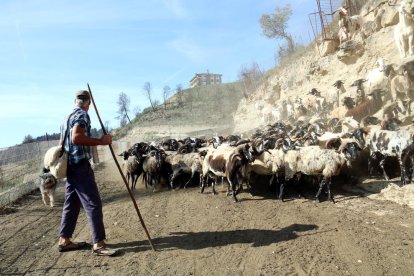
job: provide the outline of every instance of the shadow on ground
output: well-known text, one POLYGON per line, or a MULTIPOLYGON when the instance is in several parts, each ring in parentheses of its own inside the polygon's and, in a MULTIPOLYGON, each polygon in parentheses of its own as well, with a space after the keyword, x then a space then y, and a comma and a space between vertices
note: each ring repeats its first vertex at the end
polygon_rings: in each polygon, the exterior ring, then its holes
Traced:
MULTIPOLYGON (((152 240, 157 251, 165 251, 178 249, 187 250, 197 250, 206 248, 219 247, 235 244, 252 244, 253 247, 258 247, 265 246, 276 243, 295 239, 302 235, 296 234, 299 232, 303 232, 317 230, 319 226, 312 224, 293 224, 289 226, 278 230, 249 229, 226 231, 186 232, 172 232, 169 236, 156 238, 152 240)), ((121 249, 122 252, 139 252, 151 249, 147 240, 141 241, 116 244, 115 246, 121 249)), ((307 235, 319 234, 314 232, 306 234, 307 235)))

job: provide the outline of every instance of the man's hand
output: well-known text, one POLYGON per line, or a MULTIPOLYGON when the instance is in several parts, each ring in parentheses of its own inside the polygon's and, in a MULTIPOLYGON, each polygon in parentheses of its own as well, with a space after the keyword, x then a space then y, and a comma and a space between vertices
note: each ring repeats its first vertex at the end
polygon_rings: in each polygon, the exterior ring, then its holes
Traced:
POLYGON ((105 135, 103 135, 100 140, 101 140, 102 145, 108 145, 112 144, 112 136, 109 134, 105 135))

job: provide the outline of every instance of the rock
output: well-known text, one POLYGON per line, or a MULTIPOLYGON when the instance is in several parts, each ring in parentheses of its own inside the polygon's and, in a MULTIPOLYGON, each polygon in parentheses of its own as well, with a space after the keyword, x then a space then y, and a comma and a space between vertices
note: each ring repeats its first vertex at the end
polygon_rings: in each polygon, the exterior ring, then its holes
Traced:
POLYGON ((381 29, 381 25, 378 25, 377 22, 373 21, 369 21, 365 23, 364 23, 361 30, 364 36, 367 37, 371 36, 374 33, 380 30, 381 29))
POLYGON ((323 57, 334 53, 335 52, 338 45, 339 44, 337 40, 325 40, 318 46, 317 44, 318 49, 317 49, 321 57, 323 57))
POLYGON ((397 24, 399 22, 399 18, 397 9, 396 7, 392 7, 392 8, 385 9, 381 19, 381 24, 382 28, 383 28, 397 24))
POLYGON ((337 58, 342 62, 346 64, 350 64, 355 63, 358 58, 362 56, 365 50, 364 45, 360 42, 354 40, 350 40, 343 43, 339 46, 339 51, 337 54, 337 58))

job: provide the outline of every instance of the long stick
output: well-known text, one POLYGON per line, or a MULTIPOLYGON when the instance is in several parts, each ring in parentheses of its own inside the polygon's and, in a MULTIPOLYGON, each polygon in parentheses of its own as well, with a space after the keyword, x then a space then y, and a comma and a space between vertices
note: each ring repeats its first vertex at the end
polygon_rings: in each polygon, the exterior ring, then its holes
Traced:
MULTIPOLYGON (((132 201, 142 226, 143 227, 146 234, 149 242, 154 252, 156 250, 154 246, 149 233, 146 227, 143 219, 138 208, 138 206, 135 199, 133 194, 124 175, 120 166, 116 158, 115 154, 113 150, 112 145, 109 145, 110 150, 113 158, 118 169, 121 175, 132 201)), ((108 134, 107 133, 100 117, 99 114, 98 110, 95 104, 89 84, 87 84, 91 99, 93 105, 97 115, 99 121, 103 131, 104 135, 108 134)))

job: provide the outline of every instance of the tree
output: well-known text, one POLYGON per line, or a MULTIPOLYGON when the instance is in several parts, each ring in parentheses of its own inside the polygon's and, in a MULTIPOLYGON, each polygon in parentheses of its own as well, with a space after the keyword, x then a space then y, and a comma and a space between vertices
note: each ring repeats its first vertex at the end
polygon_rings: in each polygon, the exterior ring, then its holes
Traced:
POLYGON ((176 95, 179 107, 180 106, 182 106, 183 102, 182 87, 182 85, 181 84, 177 84, 175 91, 176 91, 176 95))
POLYGON ((149 82, 145 82, 144 86, 143 88, 146 95, 147 96, 153 111, 155 112, 156 111, 155 106, 156 106, 154 101, 152 99, 152 90, 151 83, 149 82))
POLYGON ((276 6, 274 14, 263 14, 260 19, 260 22, 263 33, 267 38, 285 39, 287 42, 287 48, 281 47, 282 51, 286 50, 290 54, 295 50, 295 44, 292 35, 287 32, 287 24, 292 12, 290 4, 285 5, 287 6, 282 7, 276 6))
POLYGON ((258 81, 263 77, 264 73, 256 62, 253 62, 251 66, 252 67, 250 67, 243 65, 240 70, 238 74, 238 76, 239 80, 243 83, 244 87, 244 97, 247 99, 252 92, 256 90, 258 81))
POLYGON ((25 136, 23 140, 22 144, 25 144, 34 142, 34 138, 29 134, 25 136))
POLYGON ((117 103, 118 105, 118 109, 117 113, 120 115, 115 118, 120 119, 121 125, 121 127, 123 122, 125 126, 127 122, 126 120, 128 119, 129 123, 131 123, 131 121, 128 115, 130 102, 130 98, 124 93, 122 91, 119 95, 117 103))
POLYGON ((167 109, 167 100, 171 92, 171 88, 167 85, 165 87, 164 85, 163 91, 164 107, 165 112, 167 109))

